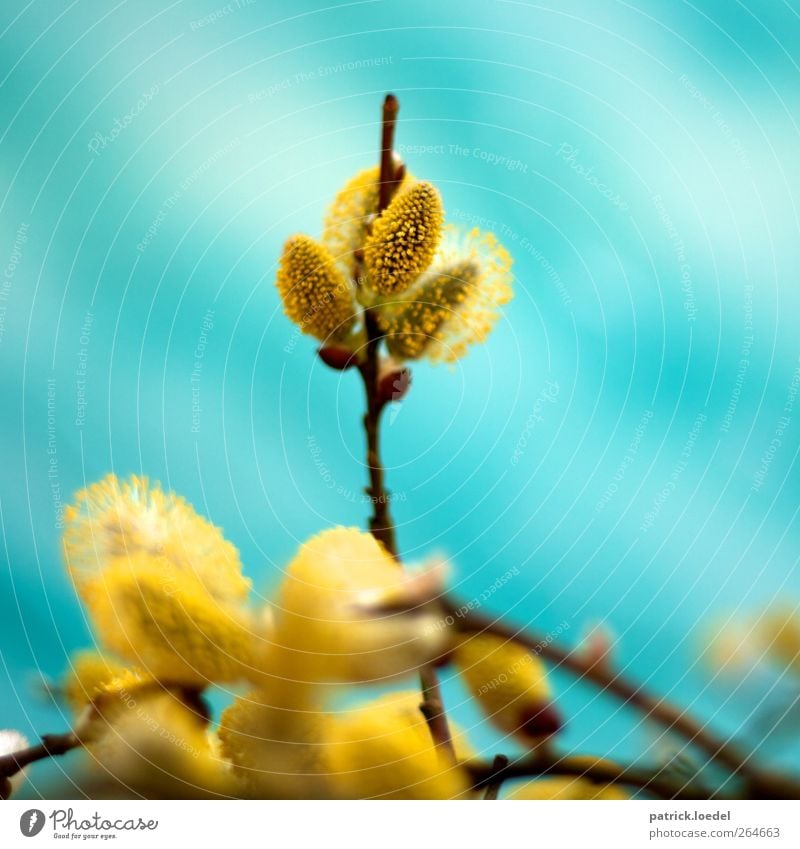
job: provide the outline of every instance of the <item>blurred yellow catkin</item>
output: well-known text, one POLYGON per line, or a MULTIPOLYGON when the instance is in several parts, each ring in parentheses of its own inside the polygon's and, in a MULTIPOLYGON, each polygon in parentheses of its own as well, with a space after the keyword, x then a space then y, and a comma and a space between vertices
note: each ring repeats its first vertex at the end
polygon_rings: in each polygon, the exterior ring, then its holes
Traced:
POLYGON ((354 528, 334 528, 321 533, 304 544, 288 568, 278 594, 275 616, 275 642, 281 649, 283 667, 295 670, 294 676, 312 682, 359 683, 381 681, 412 673, 425 663, 435 658, 444 646, 445 634, 435 627, 435 616, 372 613, 384 603, 402 601, 404 594, 415 585, 390 555, 371 535, 354 528))
MULTIPOLYGON (((448 763, 436 749, 424 718, 419 708, 421 699, 419 692, 403 692, 389 694, 357 708, 348 710, 331 721, 326 751, 332 786, 339 797, 354 799, 372 798, 393 799, 450 799, 467 796, 469 787, 465 774, 458 766, 448 763)), ((456 730, 456 740, 461 739, 456 730)))
POLYGON ((478 634, 460 643, 455 649, 453 660, 472 697, 476 700, 489 720, 505 733, 514 735, 527 745, 534 745, 560 729, 559 716, 552 703, 552 696, 545 667, 541 660, 527 649, 513 641, 491 634, 478 634))

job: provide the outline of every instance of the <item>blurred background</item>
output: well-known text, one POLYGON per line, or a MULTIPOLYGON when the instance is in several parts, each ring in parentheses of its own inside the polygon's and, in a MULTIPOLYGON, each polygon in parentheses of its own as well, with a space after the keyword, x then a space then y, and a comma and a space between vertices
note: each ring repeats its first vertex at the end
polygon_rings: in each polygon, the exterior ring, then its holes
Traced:
MULTIPOLYGON (((515 257, 515 296, 491 338, 453 368, 415 365, 413 389, 387 420, 384 449, 402 553, 412 562, 440 552, 452 559, 451 588, 458 597, 575 646, 599 622, 613 635, 618 667, 727 733, 740 732, 774 759, 797 758, 780 731, 761 741, 759 710, 797 703, 781 676, 761 685, 720 679, 699 657, 713 623, 750 616, 774 601, 798 604, 800 389, 798 186, 800 7, 796 2, 694 2, 370 0, 333 4, 295 0, 196 0, 127 2, 6 0, 0 10, 0 470, 0 725, 31 735, 66 728, 67 716, 37 692, 37 680, 62 674, 70 652, 93 639, 60 560, 61 513, 77 489, 108 474, 145 474, 184 495, 238 546, 257 591, 268 595, 300 541, 331 524, 365 524, 362 395, 357 376, 325 369, 282 312, 273 279, 282 242, 296 230, 319 235, 325 207, 350 174, 377 161, 381 98, 392 90, 402 102, 397 145, 411 172, 439 185, 450 221, 494 231, 515 257)), ((673 744, 612 700, 557 674, 558 701, 568 719, 565 748, 628 758, 662 754, 673 744)), ((486 731, 457 681, 444 673, 447 706, 480 746, 509 748, 486 731)))

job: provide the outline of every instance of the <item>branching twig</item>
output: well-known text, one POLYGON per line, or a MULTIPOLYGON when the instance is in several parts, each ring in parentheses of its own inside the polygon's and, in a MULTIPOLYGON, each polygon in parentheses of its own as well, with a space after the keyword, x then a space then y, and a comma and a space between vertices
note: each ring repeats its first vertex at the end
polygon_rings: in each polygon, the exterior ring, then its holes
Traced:
POLYGON ((601 660, 586 660, 581 655, 563 648, 544 636, 538 636, 486 616, 444 598, 441 602, 446 617, 453 619, 456 628, 466 633, 492 633, 521 644, 559 668, 566 669, 582 680, 593 683, 604 692, 611 694, 668 730, 673 731, 701 750, 712 760, 723 766, 746 783, 748 798, 800 798, 800 783, 794 778, 765 771, 752 762, 749 756, 730 741, 720 738, 685 711, 664 700, 649 694, 642 686, 634 684, 601 660))
MULTIPOLYGON (((611 694, 670 731, 674 731, 744 783, 744 797, 770 799, 800 799, 800 780, 760 768, 731 741, 717 737, 704 725, 666 700, 654 697, 598 659, 589 660, 550 641, 497 621, 445 598, 440 602, 443 613, 462 633, 492 633, 525 646, 534 654, 611 694)), ((643 789, 665 798, 680 799, 719 798, 719 793, 673 777, 663 769, 654 771, 577 758, 559 758, 548 752, 512 763, 499 754, 492 764, 472 760, 465 765, 476 789, 485 788, 485 799, 496 799, 503 781, 520 777, 552 775, 583 777, 599 784, 622 784, 643 789)), ((393 557, 399 558, 380 451, 380 418, 387 401, 380 394, 380 329, 370 308, 365 308, 363 313, 366 341, 364 354, 357 366, 365 386, 366 410, 363 421, 367 447, 367 463, 370 482, 366 490, 373 508, 369 523, 371 532, 393 557)), ((0 757, 0 798, 8 794, 9 780, 30 764, 47 758, 60 756, 83 745, 76 733, 70 732, 43 736, 39 744, 0 757)), ((387 207, 403 176, 402 166, 395 168, 393 141, 399 103, 390 93, 383 103, 378 214, 387 207)), ((423 698, 420 707, 437 748, 455 763, 455 754, 435 669, 427 666, 419 673, 423 698)), ((355 276, 358 285, 358 254, 355 276)))
POLYGON ((498 788, 504 781, 526 777, 563 776, 587 779, 598 784, 622 784, 645 790, 666 799, 707 799, 716 798, 708 790, 670 777, 662 771, 654 771, 620 766, 604 760, 588 762, 586 758, 572 757, 557 758, 553 757, 538 757, 517 761, 498 768, 495 760, 492 764, 474 761, 464 764, 476 789, 487 787, 487 797, 490 786, 498 788))

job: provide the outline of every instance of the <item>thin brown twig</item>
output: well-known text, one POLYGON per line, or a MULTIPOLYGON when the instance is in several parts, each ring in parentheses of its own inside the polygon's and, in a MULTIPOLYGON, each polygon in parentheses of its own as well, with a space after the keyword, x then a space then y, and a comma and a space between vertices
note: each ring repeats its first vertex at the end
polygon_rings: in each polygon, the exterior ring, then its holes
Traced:
POLYGON ((502 754, 496 754, 490 767, 492 774, 487 777, 485 785, 484 800, 496 800, 498 799, 503 780, 503 772, 509 765, 509 758, 502 754))
POLYGON ((666 799, 704 799, 719 798, 707 789, 666 775, 663 770, 653 771, 618 765, 604 760, 589 761, 581 757, 551 757, 547 756, 520 760, 498 768, 493 764, 477 761, 467 762, 464 766, 471 778, 476 789, 498 787, 505 781, 527 777, 562 776, 587 779, 599 785, 622 784, 641 789, 666 799))
MULTIPOLYGON (((363 358, 358 367, 364 383, 367 409, 363 421, 367 446, 367 462, 370 484, 365 490, 371 500, 372 512, 369 522, 370 531, 394 558, 399 559, 394 526, 390 511, 389 494, 385 484, 385 475, 380 453, 380 431, 381 415, 386 403, 379 393, 379 373, 381 332, 373 313, 368 307, 364 312, 366 343, 363 358)), ((437 674, 433 667, 424 667, 420 672, 420 683, 423 699, 420 707, 436 746, 449 762, 455 762, 455 753, 437 674)), ((395 128, 399 105, 396 97, 389 93, 383 102, 382 119, 378 214, 387 208, 402 176, 402 171, 395 168, 393 149, 395 128)))
POLYGON ((380 334, 373 315, 369 310, 365 310, 364 317, 367 335, 365 357, 360 369, 365 389, 366 401, 366 410, 363 421, 367 445, 366 459, 370 483, 365 492, 369 496, 372 507, 372 514, 369 521, 370 532, 376 537, 394 557, 398 556, 394 528, 389 509, 389 495, 384 482, 385 476, 380 454, 380 429, 381 415, 385 405, 378 395, 378 370, 380 334))
POLYGON ((397 186, 396 180, 393 145, 397 117, 399 110, 399 103, 396 97, 391 93, 386 95, 382 108, 382 122, 379 197, 377 211, 379 215, 388 205, 397 186))
POLYGON ((28 766, 38 761, 48 758, 61 756, 82 745, 81 741, 72 730, 64 733, 43 735, 40 743, 10 754, 0 756, 0 778, 10 779, 28 766))

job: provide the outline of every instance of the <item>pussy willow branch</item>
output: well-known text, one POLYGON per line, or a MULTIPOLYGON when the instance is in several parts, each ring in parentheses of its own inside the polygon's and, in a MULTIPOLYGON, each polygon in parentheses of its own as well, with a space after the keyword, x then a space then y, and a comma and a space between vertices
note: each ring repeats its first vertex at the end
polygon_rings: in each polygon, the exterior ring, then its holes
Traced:
MULTIPOLYGON (((84 745, 78 733, 74 729, 63 733, 42 735, 40 743, 18 751, 0 756, 0 799, 8 795, 7 781, 32 763, 54 757, 59 757, 84 745)), ((207 723, 211 718, 210 708, 199 689, 189 688, 176 682, 152 680, 148 682, 143 682, 136 692, 153 691, 172 691, 191 712, 207 723)), ((99 704, 95 701, 92 706, 90 715, 94 718, 102 714, 98 712, 99 704)))
MULTIPOLYGON (((386 403, 379 393, 379 372, 381 332, 372 311, 367 308, 364 312, 366 342, 363 361, 358 365, 365 389, 367 409, 363 420, 367 446, 366 458, 370 481, 366 491, 370 498, 373 510, 369 523, 371 534, 383 544, 393 557, 399 558, 388 494, 384 480, 385 475, 380 452, 380 433, 381 415, 386 403)), ((423 700, 420 709, 425 718, 434 743, 450 762, 455 762, 455 754, 437 674, 433 667, 427 666, 420 671, 420 682, 423 700)), ((388 94, 383 102, 379 183, 378 215, 387 207, 402 177, 402 171, 395 167, 393 150, 394 134, 399 105, 394 95, 388 94)))
POLYGON ((476 789, 494 788, 494 793, 504 781, 528 777, 554 776, 584 778, 598 784, 621 784, 644 790, 665 799, 681 799, 694 800, 714 798, 714 794, 696 785, 668 776, 662 771, 653 771, 622 766, 606 761, 587 762, 586 758, 544 756, 507 763, 497 766, 497 758, 492 764, 476 761, 469 761, 464 765, 476 789))
POLYGON ((650 694, 641 686, 629 681, 600 659, 592 661, 561 647, 546 637, 527 632, 486 616, 448 599, 442 599, 440 604, 446 617, 453 619, 455 627, 466 633, 493 633, 507 640, 513 640, 559 668, 565 669, 582 680, 593 683, 602 691, 611 694, 665 728, 676 733, 701 750, 713 761, 723 766, 743 781, 749 798, 800 798, 800 781, 792 777, 765 770, 756 765, 736 744, 720 738, 686 712, 666 701, 650 694))

